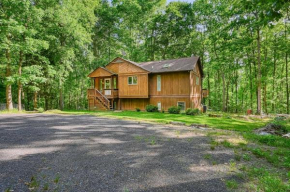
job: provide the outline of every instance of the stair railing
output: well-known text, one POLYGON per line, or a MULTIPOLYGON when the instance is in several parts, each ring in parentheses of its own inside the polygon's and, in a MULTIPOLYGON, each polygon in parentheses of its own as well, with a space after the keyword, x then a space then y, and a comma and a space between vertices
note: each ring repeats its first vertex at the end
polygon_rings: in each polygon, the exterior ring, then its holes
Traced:
POLYGON ((96 93, 96 95, 102 103, 107 109, 110 109, 110 102, 105 95, 102 94, 99 90, 95 89, 96 93))

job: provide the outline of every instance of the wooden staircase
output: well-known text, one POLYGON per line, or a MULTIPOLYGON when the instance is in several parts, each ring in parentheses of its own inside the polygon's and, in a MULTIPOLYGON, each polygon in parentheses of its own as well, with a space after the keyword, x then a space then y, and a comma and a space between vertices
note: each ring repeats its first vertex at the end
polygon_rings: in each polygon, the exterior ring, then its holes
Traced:
POLYGON ((110 104, 110 103, 109 99, 98 90, 96 89, 89 89, 88 91, 89 109, 92 110, 112 110, 113 108, 110 104))

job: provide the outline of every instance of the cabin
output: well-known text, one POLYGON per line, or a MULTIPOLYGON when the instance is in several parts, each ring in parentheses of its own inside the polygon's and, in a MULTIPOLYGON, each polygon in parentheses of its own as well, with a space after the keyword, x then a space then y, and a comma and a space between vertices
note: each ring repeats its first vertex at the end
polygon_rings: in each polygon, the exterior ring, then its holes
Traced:
POLYGON ((156 61, 138 63, 118 57, 104 67, 100 67, 96 69, 88 75, 92 81, 92 88, 88 90, 88 102, 90 110, 136 110, 136 107, 144 111, 149 103, 158 106, 158 110, 163 111, 161 110, 167 111, 170 106, 179 106, 181 110, 185 110, 188 108, 198 108, 202 110, 201 102, 203 97, 207 96, 207 91, 202 89, 202 85, 203 71, 199 57, 192 57, 168 60, 156 61))

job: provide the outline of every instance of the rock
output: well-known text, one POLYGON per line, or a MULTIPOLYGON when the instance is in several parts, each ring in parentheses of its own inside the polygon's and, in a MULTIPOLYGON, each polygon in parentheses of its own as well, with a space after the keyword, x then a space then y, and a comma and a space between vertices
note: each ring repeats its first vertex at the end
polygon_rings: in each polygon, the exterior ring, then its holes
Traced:
POLYGON ((256 134, 261 135, 272 135, 270 133, 262 131, 263 132, 259 132, 256 134))
POLYGON ((190 127, 203 127, 207 128, 209 126, 206 124, 191 124, 190 127))
POLYGON ((290 138, 290 133, 288 133, 284 135, 281 137, 290 138))
POLYGON ((170 124, 175 125, 185 125, 185 123, 181 122, 173 121, 171 122, 170 123, 170 124))
POLYGON ((263 135, 277 135, 282 136, 282 135, 287 133, 287 132, 286 128, 282 125, 270 123, 265 126, 265 127, 258 129, 254 131, 256 134, 263 135))

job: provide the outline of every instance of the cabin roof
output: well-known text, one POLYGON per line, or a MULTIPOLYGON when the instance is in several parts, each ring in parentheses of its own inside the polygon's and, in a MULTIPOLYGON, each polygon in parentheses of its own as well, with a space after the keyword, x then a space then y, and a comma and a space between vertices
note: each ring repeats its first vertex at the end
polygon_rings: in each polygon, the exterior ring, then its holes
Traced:
MULTIPOLYGON (((186 71, 190 71, 194 69, 196 64, 200 64, 199 57, 190 57, 186 58, 174 59, 169 60, 153 61, 139 63, 139 66, 141 66, 147 70, 153 73, 169 72, 186 71)), ((202 69, 200 65, 201 73, 202 71, 202 69)))

